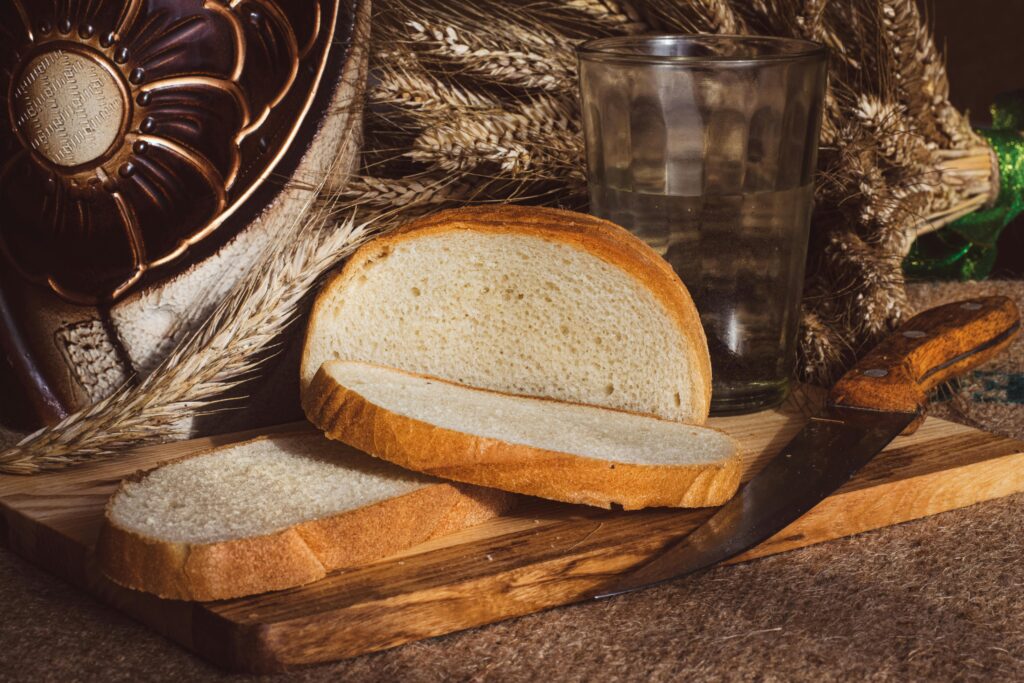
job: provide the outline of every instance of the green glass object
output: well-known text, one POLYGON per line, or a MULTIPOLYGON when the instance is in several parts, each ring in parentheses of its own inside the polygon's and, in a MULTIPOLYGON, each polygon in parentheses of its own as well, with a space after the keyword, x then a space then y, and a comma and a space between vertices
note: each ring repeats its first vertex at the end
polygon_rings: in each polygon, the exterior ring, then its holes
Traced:
POLYGON ((915 242, 903 263, 905 274, 920 279, 984 279, 991 271, 997 255, 996 246, 999 236, 1005 226, 1024 210, 1024 137, 1021 132, 1024 128, 1024 90, 999 95, 992 107, 993 128, 977 131, 990 143, 998 162, 1000 192, 993 205, 963 217, 937 231, 921 237, 915 242))

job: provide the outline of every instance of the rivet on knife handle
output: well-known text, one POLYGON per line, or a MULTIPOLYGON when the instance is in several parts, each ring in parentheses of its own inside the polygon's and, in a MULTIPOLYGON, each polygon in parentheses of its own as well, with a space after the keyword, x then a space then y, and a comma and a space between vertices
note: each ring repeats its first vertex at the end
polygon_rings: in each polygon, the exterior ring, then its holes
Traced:
POLYGON ((830 393, 830 403, 838 407, 854 407, 894 412, 915 413, 923 411, 930 390, 949 379, 988 361, 1009 344, 1020 328, 1020 314, 1013 301, 1000 295, 955 302, 930 309, 908 320, 863 358, 839 380, 830 393))

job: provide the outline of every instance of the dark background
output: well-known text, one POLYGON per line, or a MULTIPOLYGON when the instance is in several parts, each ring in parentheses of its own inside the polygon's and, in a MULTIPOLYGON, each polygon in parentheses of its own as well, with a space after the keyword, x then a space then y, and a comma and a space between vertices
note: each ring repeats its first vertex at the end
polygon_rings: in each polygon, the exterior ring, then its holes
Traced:
MULTIPOLYGON (((937 44, 946 57, 952 103, 961 110, 969 113, 972 123, 981 127, 991 122, 989 107, 995 95, 1001 92, 1024 88, 1024 0, 928 0, 921 4, 933 28, 937 44)), ((992 277, 1021 277, 1024 273, 1024 215, 1006 227, 999 244, 999 257, 992 277)))
POLYGON ((994 95, 1003 91, 1024 88, 1024 0, 931 0, 922 4, 928 20, 933 26, 937 44, 946 56, 953 104, 970 115, 975 124, 987 124, 990 120, 988 109, 994 95))

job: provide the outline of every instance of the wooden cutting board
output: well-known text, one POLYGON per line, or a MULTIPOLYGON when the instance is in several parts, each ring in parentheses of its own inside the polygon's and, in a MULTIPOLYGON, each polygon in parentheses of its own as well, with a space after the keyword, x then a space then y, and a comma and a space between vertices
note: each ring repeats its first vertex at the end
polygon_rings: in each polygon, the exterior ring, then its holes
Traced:
MULTIPOLYGON (((249 598, 201 604, 164 600, 114 586, 98 572, 91 553, 107 498, 124 475, 221 444, 252 437, 252 432, 139 449, 114 461, 33 477, 0 476, 0 533, 10 547, 39 566, 74 583, 214 663, 230 669, 263 672, 353 656, 582 600, 607 577, 639 562, 707 517, 708 510, 615 512, 524 498, 516 513, 426 544, 376 564, 336 574, 306 587, 249 598)), ((930 418, 915 435, 898 438, 845 487, 775 537, 737 560, 747 560, 910 520, 1024 490, 1024 443, 930 418)), ((746 476, 751 476, 803 425, 805 415, 792 404, 787 409, 710 421, 741 441, 746 451, 746 476)), ((307 429, 293 424, 276 432, 307 429)))

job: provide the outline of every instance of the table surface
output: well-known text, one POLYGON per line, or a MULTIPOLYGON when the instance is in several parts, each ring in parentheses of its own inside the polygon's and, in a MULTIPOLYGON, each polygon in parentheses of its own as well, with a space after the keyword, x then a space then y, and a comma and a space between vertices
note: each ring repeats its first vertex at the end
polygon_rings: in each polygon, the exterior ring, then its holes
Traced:
MULTIPOLYGON (((1023 494, 895 527, 742 565, 718 569, 698 578, 602 602, 559 609, 339 663, 301 670, 292 675, 296 680, 540 680, 668 680, 672 679, 823 680, 874 676, 904 680, 1013 679, 1024 676, 1024 546, 1023 494)), ((233 678, 5 551, 0 552, 0 680, 189 680, 233 678)))
MULTIPOLYGON (((1024 494, 737 566, 721 568, 696 578, 601 602, 562 608, 338 663, 288 673, 288 680, 579 680, 863 680, 1024 679, 1024 501, 1024 494)), ((4 550, 0 550, 0 680, 210 680, 239 677, 224 673, 4 550)), ((991 399, 987 374, 961 390, 961 401, 975 400, 980 408, 967 410, 967 419, 1018 438, 1024 437, 1024 407, 991 399)), ((986 283, 977 286, 935 287, 911 293, 922 307, 942 300, 984 293, 1008 293, 1024 301, 1024 284, 986 283)), ((936 408, 944 417, 953 418, 965 408, 954 400, 936 408)), ((1019 348, 1009 360, 1021 369, 1019 348)))

